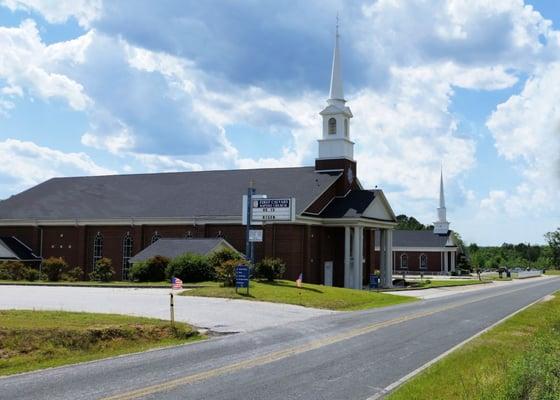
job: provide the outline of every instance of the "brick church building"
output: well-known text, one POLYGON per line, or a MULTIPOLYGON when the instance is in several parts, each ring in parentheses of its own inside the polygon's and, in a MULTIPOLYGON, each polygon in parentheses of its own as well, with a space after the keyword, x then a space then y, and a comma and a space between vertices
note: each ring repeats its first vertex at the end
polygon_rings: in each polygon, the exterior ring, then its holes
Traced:
POLYGON ((251 181, 258 193, 273 198, 295 198, 296 213, 294 221, 267 223, 263 226, 263 242, 255 244, 256 261, 264 257, 279 257, 287 263, 286 279, 294 279, 302 272, 306 282, 362 289, 373 269, 381 269, 381 286, 391 287, 393 258, 392 245, 396 217, 382 191, 365 189, 360 182, 350 132, 350 121, 353 116, 344 99, 339 50, 339 39, 337 33, 333 58, 329 100, 320 114, 323 120, 322 137, 318 142, 318 155, 314 166, 302 167, 79 177, 54 178, 0 202, 0 237, 15 238, 39 258, 63 257, 70 266, 80 266, 89 273, 98 258, 111 258, 118 279, 128 279, 129 259, 160 238, 224 238, 239 251, 245 253, 245 228, 242 224, 242 197, 251 181), (375 256, 376 240, 379 248, 375 256))

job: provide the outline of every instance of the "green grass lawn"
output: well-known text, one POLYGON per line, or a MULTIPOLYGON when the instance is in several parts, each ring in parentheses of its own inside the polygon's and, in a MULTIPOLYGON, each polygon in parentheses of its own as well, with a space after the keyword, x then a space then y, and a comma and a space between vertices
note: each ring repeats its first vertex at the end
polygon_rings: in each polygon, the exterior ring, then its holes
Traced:
POLYGON ((545 276, 546 275, 560 275, 560 270, 546 270, 545 276))
POLYGON ((7 310, 0 312, 0 375, 6 375, 96 359, 171 345, 175 345, 201 339, 201 335, 187 324, 177 323, 173 329, 168 321, 119 315, 69 312, 46 311, 7 310))
POLYGON ((551 300, 539 303, 518 314, 472 341, 435 364, 390 395, 387 400, 444 400, 462 399, 499 400, 558 400, 560 391, 560 291, 551 300))
POLYGON ((246 294, 246 289, 239 289, 238 294, 233 287, 223 287, 214 282, 206 283, 204 287, 186 291, 180 294, 187 296, 195 296, 229 298, 292 304, 325 309, 347 311, 381 307, 415 301, 413 298, 388 294, 318 285, 304 283, 301 289, 296 287, 293 281, 279 280, 272 283, 260 281, 251 281, 249 295, 246 294))

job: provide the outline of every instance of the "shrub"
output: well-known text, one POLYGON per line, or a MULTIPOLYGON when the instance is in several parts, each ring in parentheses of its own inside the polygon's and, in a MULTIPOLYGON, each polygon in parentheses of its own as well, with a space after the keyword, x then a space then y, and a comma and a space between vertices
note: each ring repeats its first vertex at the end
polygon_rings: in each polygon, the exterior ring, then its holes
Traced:
POLYGON ((255 274, 258 278, 262 278, 267 280, 271 282, 282 277, 286 269, 286 265, 281 259, 277 258, 264 258, 261 262, 257 263, 255 270, 255 274))
POLYGON ((25 275, 26 275, 28 267, 20 261, 5 261, 0 264, 0 279, 13 280, 21 280, 26 279, 25 275))
POLYGON ((209 263, 207 257, 200 255, 191 253, 187 253, 177 257, 170 261, 166 269, 166 277, 168 278, 177 277, 181 279, 185 282, 197 282, 215 279, 215 274, 213 269, 209 263))
POLYGON ((236 276, 236 267, 241 264, 239 260, 226 260, 216 268, 216 279, 224 284, 224 286, 235 286, 236 276))
POLYGON ((38 269, 32 268, 26 268, 25 273, 25 279, 29 281, 45 280, 45 275, 41 273, 38 269))
POLYGON ((217 268, 225 262, 233 260, 240 261, 245 261, 243 256, 237 252, 229 248, 224 248, 211 254, 208 259, 209 263, 212 268, 217 268))
POLYGON ((82 267, 78 266, 74 268, 69 270, 65 273, 63 275, 62 279, 64 280, 71 281, 73 282, 82 280, 84 276, 84 271, 82 267))
POLYGON ((68 267, 67 263, 61 258, 51 257, 43 261, 42 265, 42 269, 46 276, 48 280, 54 282, 59 281, 62 277, 63 271, 67 269, 68 267))
POLYGON ((99 281, 106 282, 111 281, 114 274, 115 273, 112 267, 112 263, 111 259, 105 257, 98 260, 95 265, 93 271, 89 275, 90 279, 94 281, 99 281))
POLYGON ((155 256, 145 261, 133 264, 130 270, 130 274, 131 280, 135 281, 146 282, 156 282, 165 280, 165 272, 170 260, 169 258, 162 256, 155 256))

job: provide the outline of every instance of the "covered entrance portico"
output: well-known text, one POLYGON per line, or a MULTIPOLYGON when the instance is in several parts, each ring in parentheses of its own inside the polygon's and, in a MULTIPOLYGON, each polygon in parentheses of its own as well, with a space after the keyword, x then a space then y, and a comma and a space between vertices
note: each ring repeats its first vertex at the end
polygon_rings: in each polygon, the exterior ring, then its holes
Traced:
POLYGON ((392 287, 392 273, 393 269, 392 250, 392 242, 393 230, 396 225, 396 218, 382 192, 378 190, 357 190, 349 193, 344 197, 335 198, 320 215, 322 225, 327 228, 335 228, 338 232, 337 239, 331 244, 336 247, 338 256, 334 264, 330 260, 325 263, 324 284, 328 285, 333 280, 329 275, 332 268, 339 278, 343 271, 343 279, 338 281, 338 285, 355 289, 362 289, 369 283, 369 276, 376 270, 380 270, 380 287, 387 288, 392 287), (375 239, 378 235, 381 245, 382 243, 380 262, 376 266, 374 261, 375 239), (343 236, 339 233, 343 229, 343 236), (341 250, 339 246, 344 246, 341 250))

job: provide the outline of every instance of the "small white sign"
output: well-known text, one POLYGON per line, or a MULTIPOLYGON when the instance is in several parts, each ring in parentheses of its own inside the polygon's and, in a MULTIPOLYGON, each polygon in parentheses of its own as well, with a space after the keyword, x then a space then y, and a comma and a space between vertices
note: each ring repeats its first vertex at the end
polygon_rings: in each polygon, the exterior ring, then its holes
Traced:
POLYGON ((252 199, 252 221, 293 221, 295 218, 295 198, 281 198, 277 199, 252 199))
POLYGON ((263 230, 250 230, 249 233, 249 241, 252 242, 262 242, 263 240, 263 230))

